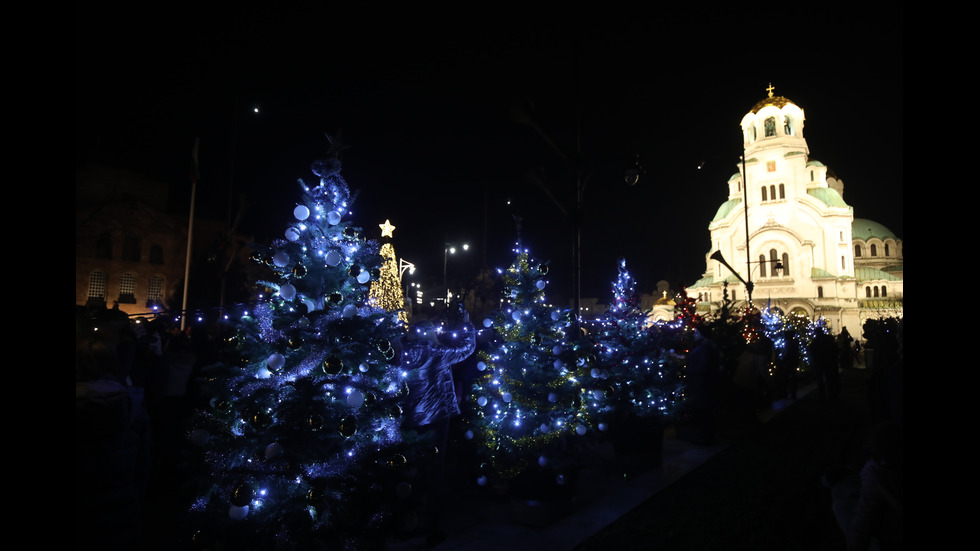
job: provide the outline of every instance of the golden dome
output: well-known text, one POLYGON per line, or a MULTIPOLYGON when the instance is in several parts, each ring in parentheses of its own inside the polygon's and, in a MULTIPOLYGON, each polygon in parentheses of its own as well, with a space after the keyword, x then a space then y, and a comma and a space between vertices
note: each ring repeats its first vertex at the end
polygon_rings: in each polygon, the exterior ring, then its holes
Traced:
POLYGON ((768 96, 754 105, 750 111, 753 115, 763 108, 770 105, 781 108, 787 105, 796 105, 790 100, 781 96, 774 96, 773 93, 774 87, 770 84, 768 88, 767 87, 768 96))

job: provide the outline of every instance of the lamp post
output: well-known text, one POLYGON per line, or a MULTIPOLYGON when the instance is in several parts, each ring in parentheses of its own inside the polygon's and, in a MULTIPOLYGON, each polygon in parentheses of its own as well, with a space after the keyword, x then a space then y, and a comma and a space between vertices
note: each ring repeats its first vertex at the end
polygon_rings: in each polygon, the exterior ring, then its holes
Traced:
POLYGON ((784 268, 780 260, 774 260, 746 261, 749 267, 748 276, 748 280, 744 279, 724 258, 720 250, 711 254, 710 258, 719 262, 731 271, 746 287, 748 304, 751 309, 752 302, 752 292, 754 288, 754 284, 751 278, 752 270, 751 265, 754 264, 772 263, 772 273, 776 273, 784 268))
MULTIPOLYGON (((445 304, 448 308, 449 294, 447 273, 448 261, 448 255, 457 253, 457 246, 454 244, 446 241, 444 245, 443 289, 445 304)), ((466 244, 463 244, 459 247, 464 251, 468 251, 470 245, 466 244)))
MULTIPOLYGON (((401 283, 403 280, 403 275, 406 269, 408 270, 410 274, 414 274, 415 268, 414 264, 403 259, 399 259, 399 282, 401 283)), ((408 288, 409 287, 405 286, 403 301, 408 300, 408 288)))

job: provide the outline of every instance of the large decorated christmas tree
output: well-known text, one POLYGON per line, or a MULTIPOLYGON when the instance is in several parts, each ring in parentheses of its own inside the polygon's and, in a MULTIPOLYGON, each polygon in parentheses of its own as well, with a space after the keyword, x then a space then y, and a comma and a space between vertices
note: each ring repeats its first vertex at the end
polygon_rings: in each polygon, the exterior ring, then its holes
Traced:
POLYGON ((575 455, 576 441, 596 428, 587 413, 589 397, 584 394, 582 380, 590 376, 590 358, 581 355, 570 333, 573 321, 570 312, 548 304, 545 293, 547 285, 548 263, 535 261, 527 251, 518 248, 513 264, 501 273, 504 286, 502 305, 484 321, 485 331, 493 334, 488 343, 478 351, 480 375, 475 382, 469 397, 469 433, 475 441, 480 463, 480 484, 509 484, 511 493, 562 491, 562 487, 576 471, 575 455))
POLYGON ((208 371, 203 389, 211 399, 191 420, 191 440, 202 449, 207 481, 189 516, 194 541, 201 548, 244 549, 322 549, 369 548, 403 525, 399 506, 410 510, 412 446, 401 429, 406 388, 393 345, 405 330, 395 315, 369 301, 369 286, 379 278, 382 259, 377 242, 365 239, 347 216, 353 198, 341 173, 340 158, 331 156, 311 167, 320 180, 313 186, 300 181, 302 196, 283 235, 264 250, 259 259, 272 267, 277 279, 263 283, 275 294, 246 313, 237 325, 234 340, 242 362, 208 371))

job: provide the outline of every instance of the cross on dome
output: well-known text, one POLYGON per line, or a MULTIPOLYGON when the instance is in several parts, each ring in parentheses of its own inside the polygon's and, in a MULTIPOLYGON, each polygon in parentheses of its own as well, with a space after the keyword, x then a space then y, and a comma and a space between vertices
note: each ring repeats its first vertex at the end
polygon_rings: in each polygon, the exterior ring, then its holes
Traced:
POLYGON ((773 96, 773 92, 774 88, 771 83, 770 83, 768 87, 767 88, 768 93, 768 97, 772 98, 773 96))

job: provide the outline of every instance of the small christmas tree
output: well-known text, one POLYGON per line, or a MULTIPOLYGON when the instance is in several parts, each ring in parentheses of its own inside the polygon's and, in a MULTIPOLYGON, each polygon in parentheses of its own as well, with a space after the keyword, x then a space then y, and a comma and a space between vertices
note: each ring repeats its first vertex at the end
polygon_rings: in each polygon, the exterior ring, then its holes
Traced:
POLYGON ((260 257, 276 272, 277 280, 264 283, 276 294, 243 316, 234 339, 243 362, 207 373, 206 389, 210 405, 192 418, 191 440, 202 447, 208 485, 190 509, 195 542, 216 548, 333 549, 382 539, 400 523, 397 505, 405 504, 411 485, 406 465, 416 458, 403 436, 401 407, 406 391, 393 344, 404 331, 396 316, 368 302, 369 284, 379 279, 381 259, 376 242, 364 239, 345 217, 353 199, 342 176, 340 160, 335 156, 312 165, 320 184, 310 187, 300 180, 303 196, 282 239, 275 240, 260 257))
POLYGON ((575 472, 574 441, 592 429, 592 421, 587 417, 580 379, 589 372, 589 359, 579 356, 568 332, 571 325, 571 312, 548 305, 544 292, 547 285, 548 264, 536 261, 524 250, 519 249, 513 265, 501 273, 504 286, 502 306, 484 321, 484 326, 493 334, 492 340, 478 351, 480 375, 475 382, 469 400, 471 426, 469 433, 476 441, 477 453, 482 458, 480 483, 511 483, 511 492, 562 491, 567 478, 575 472))
POLYGON ((683 359, 673 348, 675 331, 671 327, 651 324, 646 313, 641 310, 636 296, 634 280, 627 269, 625 260, 620 260, 618 280, 614 282, 612 304, 609 310, 590 324, 590 336, 605 385, 607 397, 604 406, 592 414, 610 425, 613 435, 620 440, 636 439, 634 432, 638 424, 661 425, 674 414, 683 398, 683 359))

